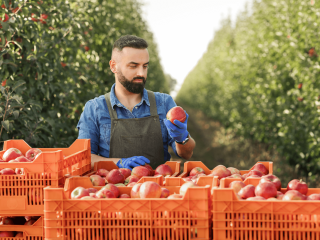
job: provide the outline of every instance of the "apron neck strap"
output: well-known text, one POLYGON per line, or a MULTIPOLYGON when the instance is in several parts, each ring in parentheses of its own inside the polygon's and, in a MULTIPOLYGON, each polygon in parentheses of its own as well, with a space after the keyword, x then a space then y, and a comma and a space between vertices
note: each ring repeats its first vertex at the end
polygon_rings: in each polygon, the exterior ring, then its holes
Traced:
POLYGON ((157 110, 156 102, 154 93, 151 91, 147 90, 148 94, 148 96, 150 104, 150 115, 152 116, 156 116, 158 115, 157 110))
POLYGON ((110 96, 110 92, 105 94, 105 98, 108 108, 111 120, 112 119, 117 119, 117 114, 116 109, 113 109, 111 105, 110 96))

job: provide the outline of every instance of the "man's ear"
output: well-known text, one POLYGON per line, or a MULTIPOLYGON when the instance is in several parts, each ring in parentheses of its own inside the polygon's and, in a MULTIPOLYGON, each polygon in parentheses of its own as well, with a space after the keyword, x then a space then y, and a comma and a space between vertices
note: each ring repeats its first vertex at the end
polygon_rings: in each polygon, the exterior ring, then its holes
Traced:
POLYGON ((116 62, 114 60, 110 60, 109 63, 110 68, 113 73, 114 73, 118 72, 116 70, 116 62))

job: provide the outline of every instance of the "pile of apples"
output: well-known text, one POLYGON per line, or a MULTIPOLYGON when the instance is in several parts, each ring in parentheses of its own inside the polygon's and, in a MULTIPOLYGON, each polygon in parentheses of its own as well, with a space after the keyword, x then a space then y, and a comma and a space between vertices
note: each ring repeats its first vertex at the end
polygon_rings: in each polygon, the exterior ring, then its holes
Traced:
MULTIPOLYGON (((18 163, 19 162, 31 162, 35 160, 38 155, 42 152, 40 149, 36 148, 32 148, 28 150, 24 156, 20 150, 16 148, 8 148, 3 155, 2 160, 0 157, 0 165, 2 161, 3 162, 7 162, 10 163, 14 162, 18 163)), ((18 168, 14 169, 8 168, 0 168, 0 175, 10 175, 23 174, 23 168, 18 168)))
POLYGON ((165 164, 159 165, 154 171, 151 166, 147 164, 143 166, 134 167, 131 172, 131 170, 126 168, 112 169, 114 170, 109 171, 105 169, 99 169, 94 173, 96 174, 89 176, 93 186, 103 186, 107 183, 117 184, 117 186, 126 186, 131 187, 135 185, 142 177, 147 176, 157 176, 161 175, 165 177, 166 176, 171 176, 173 173, 171 167, 165 164))
MULTIPOLYGON (((0 225, 26 225, 30 226, 34 224, 40 217, 41 216, 27 216, 23 217, 17 216, 9 216, 11 217, 5 216, 7 217, 0 217, 1 220, 0 225)), ((0 231, 0 237, 23 237, 23 232, 15 231, 0 231)))
POLYGON ((182 198, 186 192, 188 188, 193 187, 200 187, 196 183, 192 182, 187 182, 183 184, 180 188, 179 194, 175 193, 170 195, 170 191, 166 188, 160 186, 157 182, 147 181, 143 183, 137 183, 132 187, 130 195, 126 194, 120 194, 120 190, 115 184, 109 183, 103 187, 99 190, 95 188, 88 188, 86 189, 82 187, 78 187, 73 190, 71 194, 71 199, 92 199, 115 198, 142 198, 140 199, 149 198, 167 198, 169 199, 182 198))

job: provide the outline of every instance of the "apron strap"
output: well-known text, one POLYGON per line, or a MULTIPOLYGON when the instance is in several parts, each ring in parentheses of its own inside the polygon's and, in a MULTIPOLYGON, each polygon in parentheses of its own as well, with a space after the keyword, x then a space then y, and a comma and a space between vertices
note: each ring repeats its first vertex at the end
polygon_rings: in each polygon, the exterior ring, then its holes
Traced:
POLYGON ((154 93, 151 91, 147 90, 148 94, 148 96, 150 104, 150 115, 152 116, 156 116, 158 115, 157 110, 156 102, 154 93))
POLYGON ((117 116, 117 114, 116 109, 112 109, 110 98, 110 92, 105 94, 105 98, 108 108, 111 120, 112 119, 118 119, 117 116))

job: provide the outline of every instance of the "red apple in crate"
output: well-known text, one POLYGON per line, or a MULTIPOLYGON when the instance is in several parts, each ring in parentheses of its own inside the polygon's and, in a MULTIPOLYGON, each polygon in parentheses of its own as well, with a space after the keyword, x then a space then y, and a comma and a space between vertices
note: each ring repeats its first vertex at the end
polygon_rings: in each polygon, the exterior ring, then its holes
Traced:
POLYGON ((280 191, 277 191, 277 193, 276 198, 280 200, 283 198, 281 196, 285 195, 280 191))
POLYGON ((11 160, 13 160, 20 156, 24 156, 23 155, 19 149, 15 148, 9 148, 4 154, 2 158, 3 158, 4 161, 9 162, 11 160))
POLYGON ((182 178, 185 182, 192 181, 193 176, 187 176, 189 177, 182 178))
POLYGON ((29 159, 23 156, 20 156, 15 159, 17 162, 31 162, 29 159))
POLYGON ((168 195, 167 199, 179 199, 183 198, 183 195, 179 194, 173 194, 169 196, 168 195))
POLYGON ((125 179, 122 173, 117 169, 114 169, 110 171, 106 178, 107 182, 110 183, 116 184, 119 183, 123 183, 125 179))
POLYGON ((308 200, 320 200, 320 194, 312 194, 308 196, 307 199, 308 200))
POLYGON ((14 236, 17 238, 19 237, 22 238, 23 236, 23 232, 16 232, 18 233, 14 236))
POLYGON ((183 123, 186 119, 186 114, 183 108, 179 106, 178 106, 171 108, 167 113, 166 118, 171 122, 174 124, 174 120, 177 120, 183 123))
POLYGON ((132 198, 127 194, 121 194, 119 198, 132 198))
POLYGON ((248 174, 244 174, 242 176, 245 180, 248 174))
POLYGON ((250 197, 245 200, 249 201, 253 201, 262 200, 267 200, 265 198, 260 196, 255 196, 257 197, 250 197))
POLYGON ((278 191, 281 190, 281 182, 279 178, 274 175, 270 174, 267 175, 263 176, 262 175, 260 182, 261 183, 266 182, 270 182, 274 184, 278 191))
POLYGON ((85 196, 89 196, 89 191, 86 189, 82 187, 78 187, 74 189, 71 194, 71 199, 79 199, 85 196))
POLYGON ((122 183, 113 184, 117 187, 125 187, 126 185, 122 183))
POLYGON ((14 219, 9 217, 4 217, 2 220, 2 225, 14 225, 14 219))
POLYGON ((96 193, 96 197, 99 198, 115 198, 115 196, 113 192, 107 189, 101 189, 97 192, 96 193))
MULTIPOLYGON (((24 168, 17 168, 16 167, 15 172, 17 175, 21 175, 24 174, 24 168)), ((2 170, 2 169, 1 168, 1 170, 2 170)))
POLYGON ((306 195, 308 191, 308 187, 306 183, 301 180, 295 179, 289 182, 287 186, 287 190, 296 190, 300 192, 302 194, 306 195))
POLYGON ((131 175, 131 170, 127 168, 120 168, 119 170, 123 175, 125 179, 131 175))
POLYGON ((193 187, 197 187, 199 186, 195 183, 191 181, 189 182, 187 182, 183 184, 180 188, 179 194, 180 193, 182 195, 184 195, 186 192, 188 188, 193 187))
POLYGON ((270 182, 263 182, 258 184, 255 189, 255 195, 258 196, 264 197, 265 199, 278 196, 277 195, 277 190, 274 184, 270 182))
POLYGON ((161 191, 161 187, 158 183, 150 181, 149 181, 142 183, 142 184, 139 189, 139 194, 140 198, 160 198, 162 190, 161 191))
POLYGON ((227 169, 230 171, 232 175, 235 174, 240 174, 240 171, 237 169, 233 167, 228 167, 227 169))
POLYGON ((95 193, 99 190, 95 188, 87 188, 87 189, 90 195, 90 193, 95 193))
POLYGON ((25 222, 24 225, 32 226, 36 221, 35 219, 30 219, 30 220, 25 222))
POLYGON ((107 189, 113 192, 115 196, 115 198, 118 198, 120 196, 120 192, 118 188, 118 187, 111 183, 108 183, 107 185, 101 188, 102 189, 107 189))
POLYGON ((154 176, 154 171, 152 167, 148 164, 145 164, 144 167, 145 167, 150 171, 150 175, 148 176, 154 176))
POLYGON ((144 176, 148 176, 150 175, 150 171, 148 170, 149 169, 143 166, 137 166, 139 167, 134 167, 132 170, 132 175, 134 175, 138 177, 139 179, 143 177, 144 176))
POLYGON ((7 237, 5 238, 10 237, 14 237, 14 232, 12 231, 0 231, 0 237, 7 237))
POLYGON ((5 168, 0 171, 0 175, 15 175, 16 174, 14 170, 10 168, 5 168))
POLYGON ((246 178, 250 177, 248 176, 253 176, 253 175, 261 177, 263 176, 263 173, 257 170, 252 170, 247 174, 246 178))
POLYGON ((132 182, 128 184, 127 187, 132 187, 138 183, 136 182, 132 182))
POLYGON ((205 175, 205 171, 200 167, 196 167, 194 168, 190 171, 189 176, 193 176, 197 175, 201 173, 204 173, 205 175))
POLYGON ((243 188, 246 186, 244 182, 240 181, 234 181, 229 184, 229 188, 232 188, 235 192, 236 193, 237 193, 243 188))
POLYGON ((133 175, 130 176, 126 178, 124 183, 126 184, 124 185, 127 185, 133 182, 138 182, 139 180, 139 178, 137 176, 133 175))
POLYGON ((109 171, 105 169, 98 169, 95 174, 96 175, 98 175, 104 178, 108 175, 109 171))
POLYGON ((27 159, 30 159, 28 160, 33 161, 36 157, 36 156, 42 152, 40 149, 36 148, 32 148, 28 150, 25 155, 27 159))
POLYGON ((243 199, 246 199, 251 197, 255 197, 255 186, 250 184, 246 186, 241 189, 238 193, 239 197, 243 199))
POLYGON ((252 169, 253 170, 257 170, 261 172, 261 173, 265 175, 269 174, 269 173, 268 169, 263 165, 265 164, 259 163, 258 163, 254 165, 252 169))
POLYGON ((132 187, 131 192, 131 198, 140 198, 140 193, 139 191, 142 184, 143 183, 137 183, 132 187))
POLYGON ((241 176, 243 175, 237 174, 232 174, 232 175, 225 178, 239 178, 243 180, 245 179, 241 176))
POLYGON ((294 190, 290 190, 288 191, 287 191, 284 195, 282 199, 283 201, 294 200, 307 200, 307 197, 299 192, 300 191, 294 190))
POLYGON ((166 188, 163 188, 162 186, 161 190, 161 194, 160 198, 166 198, 170 195, 170 191, 166 188))
POLYGON ((173 172, 170 166, 165 164, 162 164, 158 166, 155 170, 154 174, 155 176, 158 175, 162 175, 164 177, 169 175, 169 176, 173 175, 173 172))
POLYGON ((91 183, 92 181, 93 186, 105 186, 105 179, 98 175, 91 175, 90 177, 91 183))
POLYGON ((231 176, 231 172, 226 167, 222 165, 219 165, 215 167, 211 172, 210 176, 218 176, 219 179, 229 177, 227 176, 231 176))

